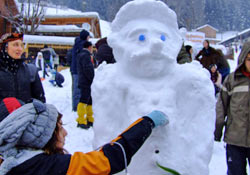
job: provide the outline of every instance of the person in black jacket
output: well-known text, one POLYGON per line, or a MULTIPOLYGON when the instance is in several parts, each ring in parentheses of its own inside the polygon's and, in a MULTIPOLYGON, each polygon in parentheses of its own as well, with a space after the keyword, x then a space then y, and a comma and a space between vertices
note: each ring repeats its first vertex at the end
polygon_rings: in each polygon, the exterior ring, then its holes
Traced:
POLYGON ((18 98, 26 103, 30 101, 34 98, 44 102, 46 101, 44 92, 38 72, 37 68, 32 64, 26 64, 21 58, 22 53, 24 52, 23 45, 23 34, 13 33, 7 33, 1 37, 0 44, 1 51, 0 54, 0 100, 6 97, 14 97, 18 98))
POLYGON ((204 46, 202 50, 196 55, 195 60, 199 61, 202 65, 202 66, 208 70, 209 70, 209 66, 212 64, 217 64, 218 60, 218 53, 214 48, 210 46, 210 44, 208 40, 206 40, 203 42, 203 46, 204 46))
POLYGON ((92 107, 91 86, 92 83, 94 78, 94 67, 92 62, 91 61, 91 57, 93 46, 92 48, 92 43, 88 41, 87 41, 83 44, 83 48, 77 57, 77 67, 79 79, 78 80, 78 87, 80 88, 81 94, 80 100, 77 107, 77 112, 78 116, 77 120, 78 124, 77 127, 80 127, 86 129, 93 125, 94 120, 93 115, 92 107))
POLYGON ((89 40, 90 36, 90 33, 87 31, 83 29, 80 33, 80 36, 78 37, 76 37, 74 45, 72 49, 72 56, 70 68, 71 73, 72 77, 72 105, 73 111, 77 111, 77 106, 79 102, 80 98, 80 90, 78 87, 78 79, 77 62, 77 55, 79 54, 83 47, 84 42, 89 40))
POLYGON ((67 175, 105 175, 114 174, 119 172, 126 168, 134 155, 140 148, 149 136, 154 128, 166 127, 169 122, 168 116, 162 112, 155 110, 136 121, 126 130, 115 139, 104 145, 98 150, 86 153, 80 152, 76 152, 72 155, 67 153, 64 148, 65 140, 67 133, 63 126, 62 120, 62 116, 52 104, 44 104, 36 100, 28 104, 22 105, 18 99, 4 99, 3 103, 0 102, 0 151, 2 162, 0 160, 0 175, 7 175, 67 175), (17 120, 21 122, 12 122, 17 120))

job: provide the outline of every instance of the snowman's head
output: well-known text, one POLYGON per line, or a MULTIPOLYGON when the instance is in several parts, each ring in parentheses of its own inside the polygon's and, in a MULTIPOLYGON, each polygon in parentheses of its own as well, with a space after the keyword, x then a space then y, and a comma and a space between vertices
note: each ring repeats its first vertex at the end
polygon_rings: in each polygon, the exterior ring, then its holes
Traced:
POLYGON ((118 64, 122 66, 128 73, 138 77, 155 78, 164 76, 176 63, 176 58, 179 52, 182 42, 181 36, 178 29, 176 14, 167 5, 160 1, 152 0, 136 0, 127 3, 120 9, 112 23, 112 32, 108 37, 108 43, 113 48, 113 52, 118 64))

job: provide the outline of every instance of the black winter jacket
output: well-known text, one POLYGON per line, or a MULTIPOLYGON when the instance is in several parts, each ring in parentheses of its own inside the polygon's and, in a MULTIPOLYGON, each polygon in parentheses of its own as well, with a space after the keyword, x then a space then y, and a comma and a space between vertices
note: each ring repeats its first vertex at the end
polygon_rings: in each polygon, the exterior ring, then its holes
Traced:
POLYGON ((38 74, 37 67, 36 69, 35 65, 31 64, 22 63, 19 68, 16 75, 6 69, 5 67, 1 66, 0 67, 0 100, 1 100, 7 97, 15 97, 25 102, 26 103, 30 102, 32 98, 34 98, 44 102, 46 101, 45 98, 44 92, 39 75, 38 74))
POLYGON ((90 52, 86 49, 82 49, 80 53, 77 56, 77 60, 78 80, 78 87, 81 89, 86 88, 90 88, 94 78, 94 67, 91 61, 91 56, 90 52))
POLYGON ((78 74, 78 72, 77 68, 78 68, 77 64, 77 60, 78 54, 79 54, 83 47, 84 42, 86 42, 86 40, 81 40, 80 37, 77 37, 75 41, 75 43, 72 50, 72 57, 71 61, 70 70, 72 74, 78 74))

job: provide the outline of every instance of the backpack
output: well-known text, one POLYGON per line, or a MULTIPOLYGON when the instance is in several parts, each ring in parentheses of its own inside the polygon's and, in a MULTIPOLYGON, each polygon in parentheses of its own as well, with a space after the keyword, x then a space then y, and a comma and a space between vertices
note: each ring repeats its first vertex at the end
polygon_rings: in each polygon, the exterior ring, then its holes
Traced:
POLYGON ((72 62, 72 49, 71 49, 67 51, 66 60, 68 65, 70 66, 72 62))
POLYGON ((51 57, 51 53, 49 49, 42 49, 41 51, 43 55, 44 60, 47 62, 49 62, 51 57))

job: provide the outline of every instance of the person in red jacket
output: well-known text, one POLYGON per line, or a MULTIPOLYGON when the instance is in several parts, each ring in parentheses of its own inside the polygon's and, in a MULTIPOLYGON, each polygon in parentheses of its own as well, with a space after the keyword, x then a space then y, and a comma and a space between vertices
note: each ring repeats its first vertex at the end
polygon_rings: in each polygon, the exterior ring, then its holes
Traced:
POLYGON ((24 175, 33 174, 46 175, 50 174, 57 175, 105 175, 118 173, 123 170, 130 161, 132 157, 143 144, 150 135, 153 128, 163 125, 165 125, 169 122, 167 116, 163 113, 159 111, 154 111, 136 121, 132 124, 121 134, 115 139, 104 145, 98 150, 86 153, 80 152, 76 152, 72 155, 68 154, 64 147, 67 132, 64 128, 62 122, 62 116, 53 105, 43 103, 37 100, 35 100, 31 103, 23 105, 15 98, 6 98, 0 104, 0 152, 3 162, 1 163, 0 170, 0 175, 24 175), (6 116, 9 112, 10 114, 6 116))

